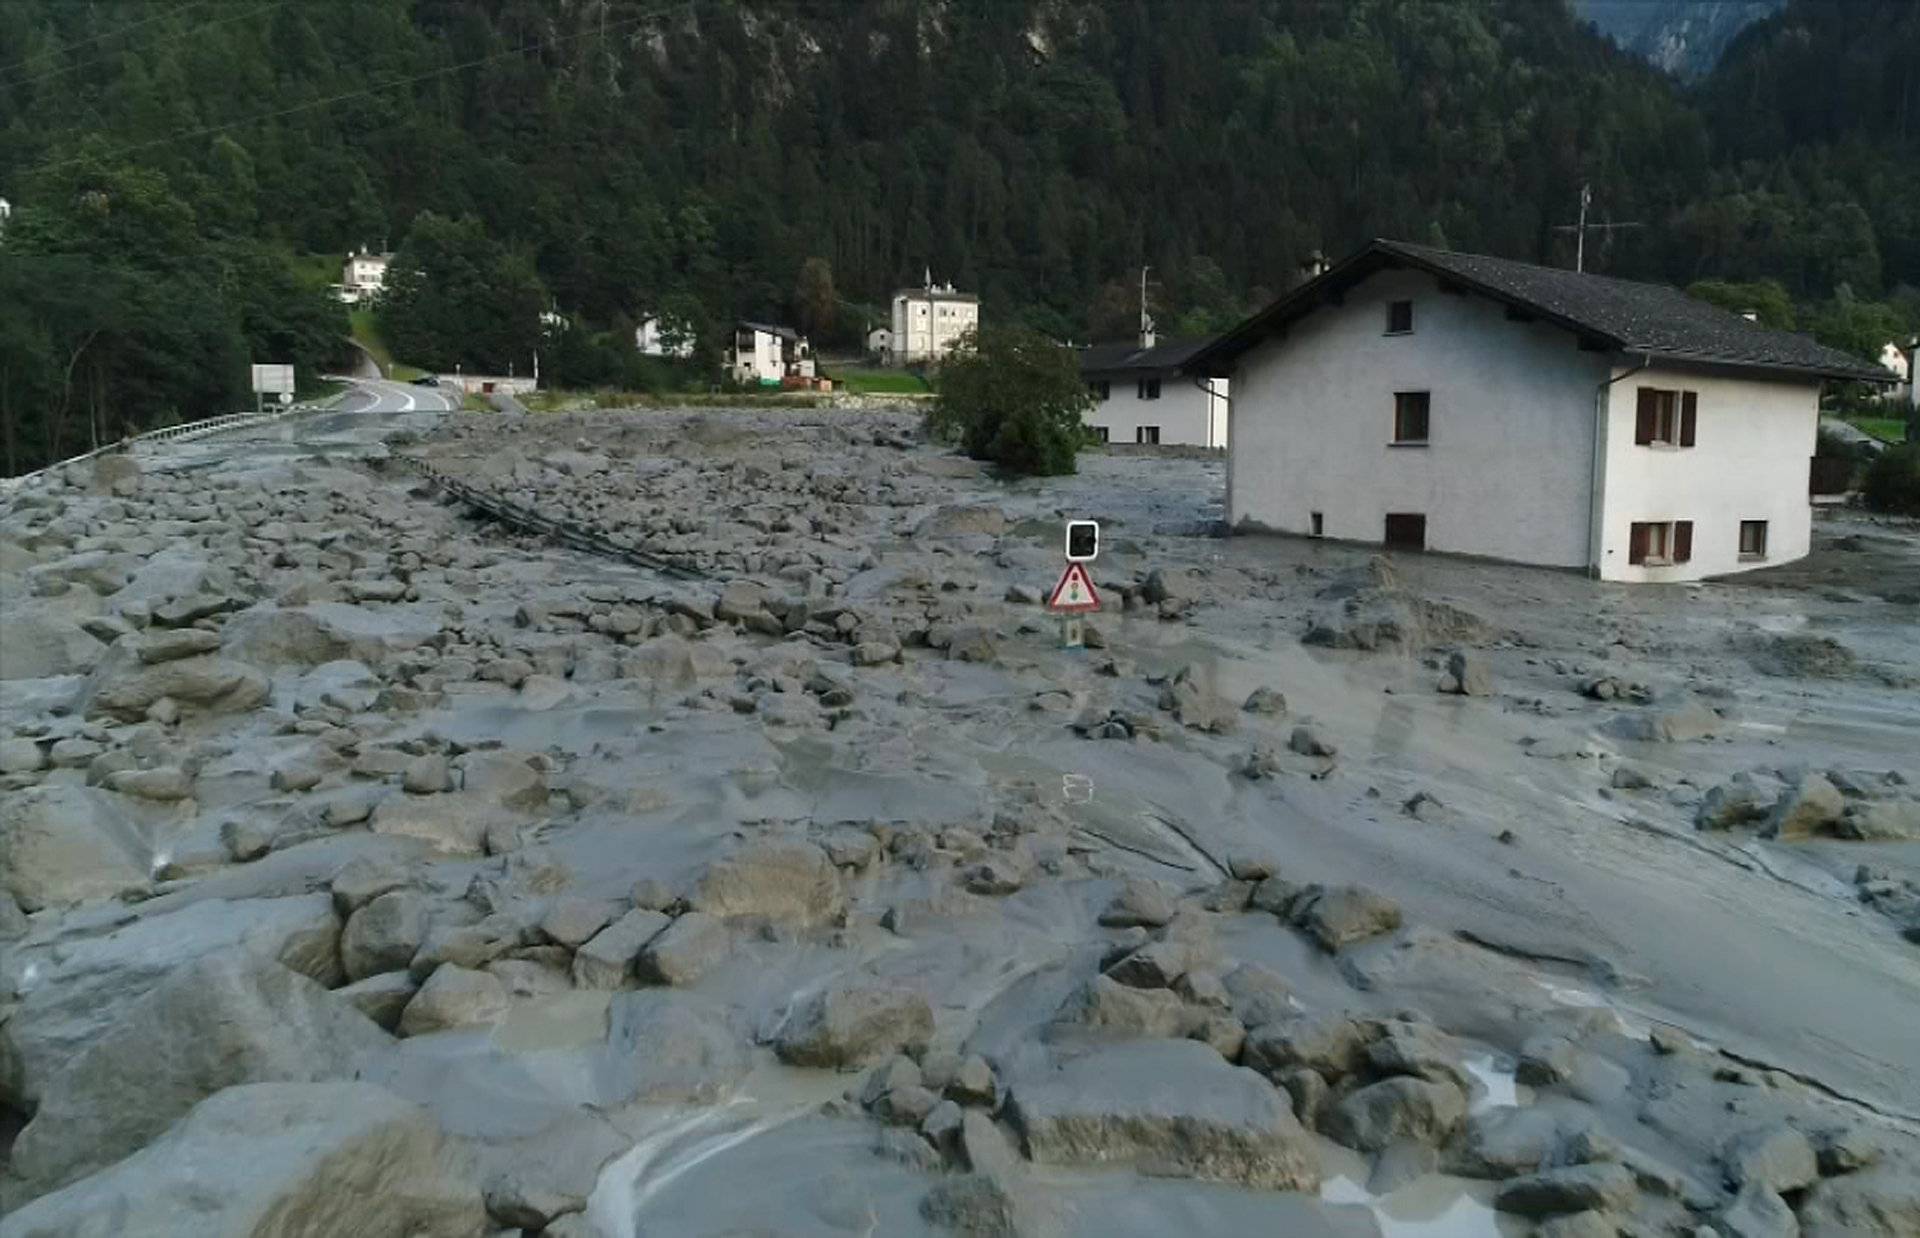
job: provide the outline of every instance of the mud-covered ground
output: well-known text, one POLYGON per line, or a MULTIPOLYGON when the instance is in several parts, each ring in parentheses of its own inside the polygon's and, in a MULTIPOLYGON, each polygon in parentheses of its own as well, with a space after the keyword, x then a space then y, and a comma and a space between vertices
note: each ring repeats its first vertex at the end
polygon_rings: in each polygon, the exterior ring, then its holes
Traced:
POLYGON ((1556 573, 1287 539, 1219 537, 1219 459, 1093 453, 1075 477, 1006 484, 922 441, 905 414, 700 412, 511 417, 318 418, 192 445, 0 500, 0 1141, 0 1234, 729 1234, 1920 1235, 1920 530, 1823 516, 1811 559, 1718 584, 1632 589, 1556 573), (1067 516, 1103 520, 1089 648, 1064 650, 1043 608, 1067 516), (666 574, 473 518, 430 479, 437 474, 675 567, 666 574))

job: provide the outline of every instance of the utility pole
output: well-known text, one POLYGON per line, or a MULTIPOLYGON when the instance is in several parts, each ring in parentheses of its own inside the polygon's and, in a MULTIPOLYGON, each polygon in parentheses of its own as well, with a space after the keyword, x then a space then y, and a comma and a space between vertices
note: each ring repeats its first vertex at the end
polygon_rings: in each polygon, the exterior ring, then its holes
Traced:
POLYGON ((1139 302, 1140 306, 1139 319, 1141 348, 1150 347, 1154 344, 1154 322, 1148 311, 1148 278, 1150 267, 1143 265, 1141 270, 1139 302))
POLYGON ((1561 232, 1573 232, 1576 236, 1576 272, 1584 272, 1584 243, 1587 232, 1637 228, 1644 226, 1641 222, 1635 221, 1596 223, 1588 224, 1587 217, 1592 198, 1590 182, 1581 186, 1578 222, 1571 225, 1557 225, 1553 230, 1561 232))

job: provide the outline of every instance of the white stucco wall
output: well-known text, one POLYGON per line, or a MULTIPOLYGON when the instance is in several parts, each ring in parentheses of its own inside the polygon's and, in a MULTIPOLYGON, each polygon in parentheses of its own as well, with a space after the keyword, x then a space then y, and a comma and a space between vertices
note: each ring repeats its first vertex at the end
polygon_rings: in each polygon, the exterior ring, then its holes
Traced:
POLYGON ((751 349, 740 349, 736 331, 735 357, 732 369, 735 380, 743 384, 764 383, 778 383, 785 373, 781 338, 766 331, 753 330, 751 349))
POLYGON ((1806 556, 1810 545, 1809 461, 1816 445, 1819 384, 1814 381, 1767 380, 1670 367, 1657 367, 1622 379, 1611 387, 1605 435, 1605 478, 1600 527, 1600 575, 1606 579, 1630 581, 1685 581, 1791 561, 1806 556), (1697 392, 1696 445, 1690 448, 1634 444, 1638 389, 1643 386, 1697 392), (1693 520, 1692 561, 1668 566, 1635 566, 1628 564, 1630 527, 1634 521, 1693 520), (1738 554, 1739 523, 1744 520, 1768 520, 1767 554, 1763 561, 1742 560, 1738 554))
POLYGON ((896 295, 893 302, 891 320, 893 359, 896 364, 914 364, 938 359, 951 350, 962 334, 979 324, 979 303, 901 293, 896 295))
POLYGON ((1110 443, 1134 444, 1137 427, 1151 425, 1160 427, 1160 445, 1227 446, 1227 413, 1230 385, 1227 379, 1200 380, 1188 375, 1172 374, 1161 377, 1161 396, 1155 400, 1139 399, 1137 376, 1118 376, 1107 379, 1111 391, 1104 401, 1095 396, 1097 403, 1084 419, 1088 425, 1107 428, 1110 443), (1201 381, 1210 381, 1212 393, 1195 385, 1201 381))
POLYGON ((1569 332, 1543 324, 1509 321, 1502 306, 1482 297, 1446 293, 1425 273, 1382 271, 1349 291, 1342 305, 1325 305, 1243 356, 1232 377, 1228 502, 1229 522, 1308 534, 1311 512, 1322 512, 1325 537, 1380 543, 1387 513, 1424 513, 1428 549, 1576 568, 1588 563, 1592 446, 1598 384, 1608 376, 1608 356, 1581 351, 1569 332), (1429 443, 1424 447, 1392 445, 1395 392, 1430 391, 1429 443), (1402 298, 1415 303, 1411 334, 1386 335, 1386 303, 1402 298))

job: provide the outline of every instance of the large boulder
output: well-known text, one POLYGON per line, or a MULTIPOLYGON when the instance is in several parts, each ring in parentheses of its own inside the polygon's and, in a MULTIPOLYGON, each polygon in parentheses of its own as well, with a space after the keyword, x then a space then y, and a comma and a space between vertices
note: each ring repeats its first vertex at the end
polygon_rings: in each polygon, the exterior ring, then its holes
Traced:
POLYGON ((257 708, 268 700, 271 687, 265 675, 251 665, 209 654, 150 664, 142 663, 131 649, 123 656, 117 655, 103 663, 93 674, 90 711, 132 721, 141 720, 150 706, 163 698, 214 713, 241 712, 257 708))
POLYGON ((456 791, 421 795, 405 794, 389 795, 374 808, 368 824, 374 833, 417 838, 431 843, 437 850, 451 854, 478 855, 485 852, 489 831, 519 824, 525 817, 507 810, 479 792, 456 791))
POLYGON ((117 1025, 131 1005, 179 967, 212 954, 236 954, 271 959, 328 987, 342 980, 338 949, 340 924, 327 893, 289 897, 240 900, 207 899, 168 913, 139 917, 104 934, 57 941, 51 946, 16 951, 16 962, 38 979, 19 996, 8 1018, 0 1024, 0 1105, 30 1108, 50 1080, 75 1056, 117 1025))
POLYGON ((1350 944, 1397 930, 1401 926, 1402 916, 1399 906, 1388 898, 1358 886, 1342 886, 1309 893, 1293 905, 1293 920, 1325 950, 1335 952, 1350 944))
POLYGON ((642 982, 675 985, 691 985, 706 971, 726 958, 732 950, 732 935, 725 922, 702 912, 690 911, 675 919, 673 923, 649 941, 636 960, 636 971, 642 982))
POLYGON ((381 894, 353 913, 347 921, 341 939, 340 949, 343 968, 348 979, 356 981, 381 973, 407 968, 426 938, 428 930, 429 904, 426 895, 414 890, 398 889, 381 894))
POLYGON ((49 906, 95 898, 104 898, 147 887, 151 874, 151 853, 134 822, 120 810, 116 797, 96 789, 69 783, 48 783, 0 795, 0 886, 30 912, 49 906))
POLYGON ((1920 1233, 1920 1173, 1910 1168, 1888 1164, 1859 1172, 1823 1179, 1808 1191, 1797 1213, 1803 1238, 1907 1238, 1920 1233))
POLYGON ((335 1234, 369 1238, 472 1238, 486 1227, 478 1189, 449 1175, 438 1130, 425 1111, 367 1083, 262 1083, 229 1088, 204 1101, 151 1145, 93 1176, 39 1199, 0 1221, 0 1238, 179 1238, 283 1238, 335 1234))
POLYGON ((375 664, 428 642, 441 630, 440 608, 424 603, 368 608, 340 602, 317 602, 297 607, 254 606, 231 619, 225 627, 226 647, 244 660, 263 666, 315 666, 328 662, 348 659, 375 664))
POLYGON ((646 990, 614 994, 609 1007, 604 1065, 615 1077, 609 1087, 609 1103, 710 1103, 722 1096, 746 1074, 752 1061, 749 1046, 726 1008, 696 995, 666 990, 646 990))
POLYGON ((1494 1197, 1494 1207, 1500 1211, 1536 1218, 1589 1211, 1625 1211, 1637 1198, 1638 1188, 1634 1175, 1625 1167, 1611 1162, 1557 1167, 1509 1180, 1501 1185, 1494 1197))
POLYGON ((505 984, 493 974, 447 963, 438 967, 407 1003, 400 1018, 398 1031, 407 1036, 425 1035, 434 1032, 496 1022, 506 1013, 509 999, 505 984))
POLYGON ((1191 1040, 1157 1040, 1110 1046, 1071 1060, 1058 1069, 1017 1078, 1012 1084, 1007 1109, 1036 1164, 1129 1164, 1149 1173, 1222 1181, 1275 1190, 1315 1190, 1320 1178, 1319 1158, 1311 1136, 1297 1123, 1287 1097, 1253 1071, 1227 1064, 1212 1049, 1191 1040))
POLYGON ((835 1068, 856 1066, 900 1053, 917 1053, 927 1046, 933 1031, 932 1011, 925 997, 900 985, 872 983, 833 984, 815 994, 792 1012, 775 1039, 775 1049, 781 1059, 793 1065, 835 1068))
POLYGON ((846 899, 837 870, 824 849, 808 841, 771 839, 750 843, 708 865, 689 899, 694 908, 722 918, 753 917, 793 928, 826 926, 837 922, 846 910, 846 899))
POLYGON ((238 953, 206 957, 173 972, 127 1010, 109 1031, 82 1050, 52 1078, 14 1148, 6 1196, 12 1205, 66 1185, 139 1149, 213 1092, 241 1083, 350 1078, 358 1061, 392 1044, 387 1034, 309 979, 273 961, 238 953))
POLYGON ((502 750, 469 753, 461 758, 462 788, 467 796, 516 812, 535 813, 545 808, 548 797, 548 787, 544 774, 534 766, 532 754, 502 750))
POLYGON ((1837 789, 1822 774, 1810 773, 1788 788, 1773 807, 1763 832, 1784 841, 1799 841, 1830 830, 1846 810, 1847 804, 1837 789))
POLYGON ((34 679, 85 673, 99 661, 108 648, 88 633, 72 618, 52 610, 21 607, 9 600, 4 623, 5 639, 0 641, 0 681, 34 679))
POLYGON ((1327 1115, 1323 1129, 1338 1142, 1363 1151, 1378 1152, 1405 1140, 1432 1146, 1442 1143, 1466 1115, 1467 1099, 1455 1085, 1399 1075, 1365 1086, 1339 1100, 1327 1115))

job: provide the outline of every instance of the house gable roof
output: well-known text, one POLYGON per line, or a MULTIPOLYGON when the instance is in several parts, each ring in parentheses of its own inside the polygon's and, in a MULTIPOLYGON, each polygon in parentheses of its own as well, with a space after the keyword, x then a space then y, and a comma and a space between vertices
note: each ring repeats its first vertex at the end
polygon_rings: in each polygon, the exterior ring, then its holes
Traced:
POLYGON ((1460 290, 1475 292, 1568 330, 1593 346, 1663 359, 1824 378, 1887 383, 1891 376, 1882 368, 1798 334, 1767 328, 1666 285, 1643 283, 1388 240, 1379 239, 1230 330, 1187 364, 1192 368, 1221 373, 1246 350, 1382 269, 1424 270, 1460 290))
POLYGON ((1084 377, 1133 373, 1149 373, 1175 371, 1186 367, 1189 361, 1212 341, 1206 338, 1172 340, 1156 343, 1153 347, 1143 348, 1136 342, 1096 344, 1078 350, 1080 372, 1084 377))

